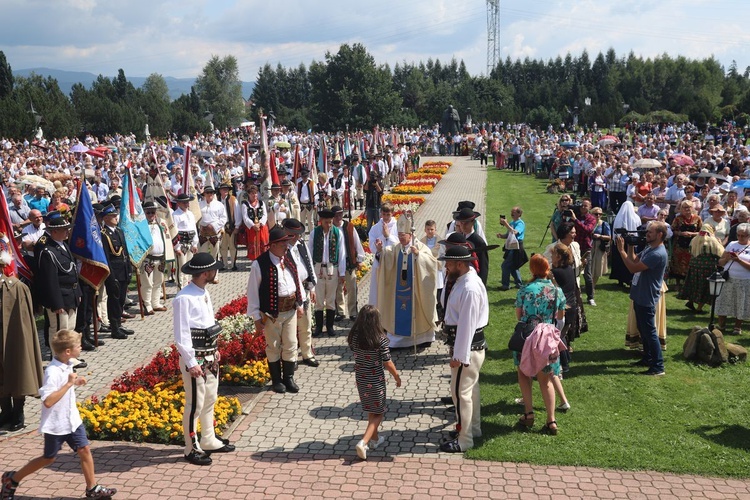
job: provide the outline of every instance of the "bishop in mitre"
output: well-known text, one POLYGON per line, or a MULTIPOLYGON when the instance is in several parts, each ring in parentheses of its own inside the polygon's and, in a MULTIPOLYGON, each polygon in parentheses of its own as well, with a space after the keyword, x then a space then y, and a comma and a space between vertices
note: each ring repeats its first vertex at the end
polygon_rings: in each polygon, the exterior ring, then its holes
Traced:
POLYGON ((390 348, 399 348, 428 345, 435 340, 435 334, 437 318, 436 301, 438 262, 429 248, 418 240, 413 238, 411 222, 403 215, 397 222, 397 228, 399 244, 383 248, 382 241, 376 240, 376 258, 380 260, 377 275, 378 286, 377 306, 380 311, 382 323, 388 334, 390 348))

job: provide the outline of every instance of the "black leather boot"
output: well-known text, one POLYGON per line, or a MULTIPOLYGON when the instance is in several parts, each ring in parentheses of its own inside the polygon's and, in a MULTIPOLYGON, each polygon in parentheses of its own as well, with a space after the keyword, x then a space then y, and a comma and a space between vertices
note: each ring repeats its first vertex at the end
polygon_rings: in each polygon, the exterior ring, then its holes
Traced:
POLYGON ((277 361, 275 362, 268 362, 269 370, 271 377, 272 384, 272 388, 274 392, 281 393, 286 393, 286 387, 282 380, 282 372, 281 361, 277 361))
POLYGON ((334 326, 335 316, 335 310, 328 309, 325 311, 326 315, 326 330, 329 337, 335 336, 334 326))
POLYGON ((111 337, 114 339, 126 339, 129 337, 125 333, 120 331, 119 321, 114 319, 110 319, 111 337))
POLYGON ((91 334, 88 328, 85 328, 82 333, 81 344, 82 350, 87 351, 92 351, 96 350, 96 346, 95 346, 91 337, 91 334))
POLYGON ((25 427, 24 410, 25 401, 25 397, 23 396, 17 398, 13 398, 13 402, 12 417, 10 424, 9 430, 13 432, 17 431, 25 427))
POLYGON ((288 392, 293 393, 299 392, 299 388, 295 382, 293 377, 295 370, 295 361, 283 361, 283 384, 288 392))
POLYGON ((0 397, 0 427, 6 426, 11 423, 12 419, 12 398, 9 396, 0 397))
POLYGON ((315 311, 315 329, 312 335, 314 337, 322 337, 323 333, 324 311, 315 311))

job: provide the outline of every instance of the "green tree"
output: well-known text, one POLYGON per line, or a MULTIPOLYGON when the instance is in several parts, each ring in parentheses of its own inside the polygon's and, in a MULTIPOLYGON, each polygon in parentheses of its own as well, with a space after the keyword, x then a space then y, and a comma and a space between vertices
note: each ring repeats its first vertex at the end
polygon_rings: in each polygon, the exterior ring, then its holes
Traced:
POLYGON ((7 60, 3 51, 0 51, 0 99, 3 99, 11 95, 13 88, 13 76, 11 67, 7 60))
POLYGON ((204 111, 213 114, 213 122, 216 127, 221 128, 239 124, 244 114, 244 102, 242 98, 242 87, 239 75, 237 59, 232 54, 221 58, 213 55, 203 69, 201 74, 196 80, 195 89, 199 98, 204 111))
POLYGON ((312 86, 313 120, 319 129, 328 130, 343 129, 347 122, 354 128, 370 128, 376 124, 390 125, 400 107, 400 96, 393 90, 391 71, 385 66, 376 66, 374 59, 361 44, 343 44, 336 55, 327 52, 324 72, 313 71, 312 65, 309 73, 312 86))
POLYGON ((168 87, 164 78, 160 74, 154 73, 148 76, 142 87, 142 109, 147 117, 147 121, 151 135, 158 137, 163 137, 172 129, 172 116, 170 110, 170 100, 168 87))

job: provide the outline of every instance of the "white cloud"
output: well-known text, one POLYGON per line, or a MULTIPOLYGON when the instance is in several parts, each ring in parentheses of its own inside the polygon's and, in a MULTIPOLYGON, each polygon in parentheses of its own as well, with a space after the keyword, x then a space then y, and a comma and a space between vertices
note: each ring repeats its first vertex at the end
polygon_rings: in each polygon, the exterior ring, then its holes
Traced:
MULTIPOLYGON (((4 0, 3 19, 13 19, 0 34, 0 46, 13 68, 47 67, 113 75, 122 67, 129 76, 145 76, 154 72, 167 76, 184 77, 197 76, 210 56, 232 54, 238 58, 242 80, 253 80, 262 64, 293 66, 323 60, 327 50, 335 53, 341 43, 362 43, 379 63, 420 62, 430 58, 448 62, 453 57, 463 60, 473 75, 486 72, 486 2, 458 3, 446 0, 383 0, 375 4, 355 4, 348 0, 265 2, 242 2, 238 0, 187 0, 108 2, 97 0, 68 0, 53 2, 38 0, 4 0)), ((622 0, 616 3, 597 0, 539 0, 532 2, 504 1, 500 3, 501 26, 500 33, 501 58, 538 58, 546 60, 569 52, 575 56, 585 48, 591 60, 612 46, 621 58, 631 51, 648 58, 665 53, 695 58, 714 56, 727 67, 734 58, 742 70, 750 64, 750 36, 742 26, 750 11, 750 3, 738 1, 720 5, 706 0, 622 0)))

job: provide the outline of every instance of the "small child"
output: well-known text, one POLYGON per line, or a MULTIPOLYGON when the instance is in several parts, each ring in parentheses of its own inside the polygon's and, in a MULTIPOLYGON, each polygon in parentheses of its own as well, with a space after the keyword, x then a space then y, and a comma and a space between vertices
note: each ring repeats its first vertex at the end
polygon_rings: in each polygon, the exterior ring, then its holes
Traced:
POLYGON ((104 487, 96 483, 93 459, 83 423, 76 405, 75 387, 87 384, 85 378, 75 374, 71 360, 81 355, 81 334, 71 330, 63 329, 54 334, 50 345, 56 356, 46 369, 43 384, 39 391, 43 405, 39 430, 44 436, 44 455, 32 460, 18 471, 4 473, 0 482, 0 499, 5 500, 13 499, 18 484, 29 475, 53 463, 64 442, 79 454, 82 470, 86 483, 86 498, 109 499, 116 493, 116 489, 104 487))
POLYGON ((368 412, 368 424, 362 439, 358 443, 355 448, 359 458, 366 461, 368 450, 374 450, 386 441, 384 437, 378 435, 378 428, 382 421, 386 408, 386 384, 383 367, 392 375, 396 382, 396 387, 401 387, 401 380, 397 370, 391 359, 387 337, 381 323, 379 311, 373 305, 364 305, 360 311, 348 335, 348 344, 354 355, 355 367, 355 379, 363 409, 368 412))
MULTIPOLYGON (((438 243, 441 239, 437 232, 437 223, 433 220, 427 220, 425 223, 425 236, 420 241, 426 245, 431 251, 435 258, 439 257, 442 246, 438 243)), ((438 261, 437 292, 437 300, 436 305, 438 312, 438 317, 441 317, 441 310, 442 306, 440 301, 444 280, 444 272, 443 268, 444 264, 442 261, 438 261)))

